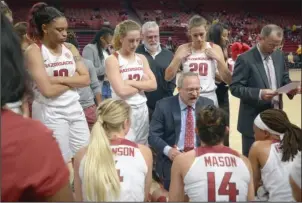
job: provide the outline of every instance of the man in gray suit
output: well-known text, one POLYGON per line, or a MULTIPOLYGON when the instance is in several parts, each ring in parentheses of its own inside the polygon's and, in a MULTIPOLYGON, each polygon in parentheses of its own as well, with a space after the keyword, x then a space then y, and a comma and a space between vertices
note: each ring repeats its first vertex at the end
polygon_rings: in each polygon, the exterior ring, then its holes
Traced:
POLYGON ((149 145, 153 148, 156 153, 156 158, 155 169, 157 174, 162 181, 165 189, 169 191, 170 180, 170 176, 172 162, 176 156, 183 152, 188 151, 200 145, 199 137, 195 133, 195 114, 203 107, 209 105, 214 105, 214 102, 210 99, 203 97, 199 97, 201 88, 198 74, 192 72, 188 72, 181 75, 178 80, 178 88, 179 94, 175 96, 167 97, 157 101, 155 109, 151 119, 149 135, 148 139, 149 145))
MULTIPOLYGON (((288 70, 285 66, 284 55, 282 51, 278 49, 283 39, 283 29, 276 25, 271 24, 263 27, 260 34, 260 39, 257 45, 247 52, 239 56, 235 63, 234 70, 232 77, 232 81, 230 88, 232 95, 240 99, 240 105, 237 129, 242 135, 242 150, 244 155, 248 157, 249 150, 255 139, 254 140, 253 124, 254 120, 259 113, 270 108, 276 108, 281 109, 283 108, 282 95, 279 95, 275 90, 291 82, 288 70)), ((287 94, 291 100, 297 92, 296 88, 287 94)))

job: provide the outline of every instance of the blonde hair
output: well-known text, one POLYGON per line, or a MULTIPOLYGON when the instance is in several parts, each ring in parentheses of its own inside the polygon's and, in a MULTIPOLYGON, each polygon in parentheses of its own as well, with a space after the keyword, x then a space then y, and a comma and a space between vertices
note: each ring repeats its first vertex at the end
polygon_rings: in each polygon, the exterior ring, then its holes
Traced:
POLYGON ((188 25, 188 29, 190 30, 195 27, 204 26, 207 30, 208 23, 207 25, 207 20, 204 18, 198 15, 194 15, 194 16, 190 18, 188 25))
POLYGON ((118 198, 120 193, 120 180, 115 166, 114 155, 111 149, 109 139, 110 141, 109 133, 114 132, 119 132, 123 127, 125 121, 130 118, 130 106, 125 101, 121 100, 107 99, 101 103, 97 110, 97 121, 92 129, 90 141, 85 157, 83 184, 87 201, 112 201, 108 198, 118 198), (106 197, 108 189, 113 196, 106 197))
POLYGON ((119 50, 120 49, 122 45, 120 41, 120 39, 126 36, 127 32, 135 30, 141 30, 141 26, 137 23, 135 21, 129 20, 127 20, 122 22, 117 25, 114 31, 113 42, 113 46, 115 50, 119 50))

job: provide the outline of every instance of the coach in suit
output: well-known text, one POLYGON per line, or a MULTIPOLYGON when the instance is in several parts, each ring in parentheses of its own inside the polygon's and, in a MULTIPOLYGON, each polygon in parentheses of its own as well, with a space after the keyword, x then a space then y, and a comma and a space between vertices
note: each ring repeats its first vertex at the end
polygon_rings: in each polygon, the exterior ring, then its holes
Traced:
MULTIPOLYGON (((260 39, 258 44, 250 50, 239 56, 236 61, 232 77, 232 81, 230 88, 232 95, 240 99, 240 105, 237 129, 242 135, 242 150, 244 155, 248 157, 249 150, 255 139, 254 140, 253 124, 254 120, 259 113, 270 108, 276 108, 283 109, 282 95, 278 95, 275 90, 291 82, 287 68, 285 66, 284 55, 282 51, 278 49, 283 39, 283 30, 277 25, 270 24, 263 27, 260 34, 260 39)), ((296 89, 287 94, 290 99, 297 93, 296 89)))
POLYGON ((210 105, 214 105, 213 100, 203 97, 199 97, 201 87, 198 74, 190 72, 188 72, 181 75, 178 80, 178 88, 179 94, 175 96, 164 98, 157 102, 151 121, 148 141, 150 146, 154 149, 157 155, 156 162, 156 172, 160 179, 162 179, 166 190, 169 190, 170 180, 170 175, 172 162, 175 157, 184 151, 188 151, 200 145, 200 141, 198 137, 195 133, 195 113, 204 106, 210 105))

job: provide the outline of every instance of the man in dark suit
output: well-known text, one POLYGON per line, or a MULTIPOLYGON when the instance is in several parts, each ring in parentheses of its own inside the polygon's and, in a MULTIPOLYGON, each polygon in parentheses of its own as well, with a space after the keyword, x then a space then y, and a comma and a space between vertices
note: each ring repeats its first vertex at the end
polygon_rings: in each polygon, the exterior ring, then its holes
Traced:
POLYGON ((169 191, 171 166, 174 158, 181 153, 195 148, 195 147, 200 145, 200 141, 198 137, 195 133, 195 114, 203 107, 209 105, 214 105, 213 100, 199 96, 201 88, 198 74, 192 72, 188 72, 182 74, 179 78, 177 83, 179 94, 175 96, 164 98, 157 102, 151 121, 148 141, 150 146, 154 149, 157 155, 156 158, 156 172, 160 179, 162 179, 165 189, 169 191))
MULTIPOLYGON (((237 129, 242 135, 242 150, 244 155, 248 157, 249 150, 255 139, 254 140, 253 124, 254 120, 259 113, 270 108, 276 108, 283 109, 282 95, 279 95, 275 90, 291 82, 288 70, 285 66, 284 55, 282 51, 278 49, 283 39, 283 29, 276 25, 271 24, 263 27, 260 34, 260 39, 257 45, 250 50, 239 56, 236 61, 232 77, 232 81, 230 88, 232 95, 240 99, 240 105, 237 129)), ((287 94, 290 99, 297 93, 296 89, 287 94)))

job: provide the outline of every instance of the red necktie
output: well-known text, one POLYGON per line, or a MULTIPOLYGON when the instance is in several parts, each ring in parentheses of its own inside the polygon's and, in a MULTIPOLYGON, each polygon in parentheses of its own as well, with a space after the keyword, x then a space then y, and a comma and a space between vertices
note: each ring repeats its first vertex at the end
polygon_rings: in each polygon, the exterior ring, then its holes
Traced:
POLYGON ((193 118, 192 107, 188 106, 187 109, 186 125, 185 136, 184 150, 185 152, 194 149, 194 122, 193 118))

